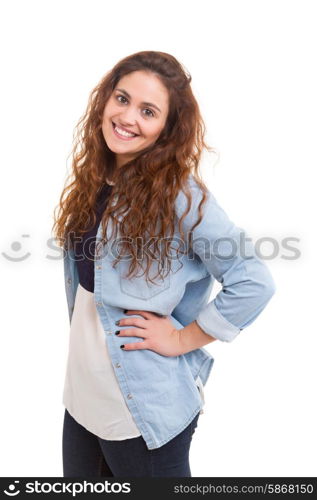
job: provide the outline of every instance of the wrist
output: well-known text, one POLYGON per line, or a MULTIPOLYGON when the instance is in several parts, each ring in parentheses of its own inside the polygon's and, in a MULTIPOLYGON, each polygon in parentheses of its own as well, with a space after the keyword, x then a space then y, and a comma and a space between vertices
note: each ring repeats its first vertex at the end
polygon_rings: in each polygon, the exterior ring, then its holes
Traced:
POLYGON ((178 331, 179 333, 179 341, 181 349, 184 353, 186 353, 204 346, 216 340, 217 339, 208 334, 203 331, 195 320, 194 321, 178 331))

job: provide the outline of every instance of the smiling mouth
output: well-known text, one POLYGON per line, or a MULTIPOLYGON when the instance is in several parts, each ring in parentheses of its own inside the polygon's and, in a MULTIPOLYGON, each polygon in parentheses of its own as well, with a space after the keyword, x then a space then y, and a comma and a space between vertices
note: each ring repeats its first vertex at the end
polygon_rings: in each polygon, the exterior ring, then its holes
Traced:
POLYGON ((133 139, 140 136, 137 134, 131 135, 127 133, 126 134, 122 134, 116 129, 123 130, 119 128, 121 127, 117 127, 117 126, 113 121, 112 124, 113 131, 116 136, 117 137, 123 140, 127 140, 128 141, 133 139))

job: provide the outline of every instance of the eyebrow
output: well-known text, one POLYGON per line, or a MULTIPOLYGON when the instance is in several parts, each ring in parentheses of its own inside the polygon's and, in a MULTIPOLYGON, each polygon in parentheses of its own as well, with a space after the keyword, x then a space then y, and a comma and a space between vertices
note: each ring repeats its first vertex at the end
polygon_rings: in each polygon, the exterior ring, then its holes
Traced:
MULTIPOLYGON (((148 106, 153 107, 159 111, 160 113, 161 111, 155 104, 148 102, 143 102, 140 104, 148 106)), ((126 97, 131 98, 131 97, 127 91, 123 89, 118 88, 114 89, 117 90, 123 93, 126 97)))

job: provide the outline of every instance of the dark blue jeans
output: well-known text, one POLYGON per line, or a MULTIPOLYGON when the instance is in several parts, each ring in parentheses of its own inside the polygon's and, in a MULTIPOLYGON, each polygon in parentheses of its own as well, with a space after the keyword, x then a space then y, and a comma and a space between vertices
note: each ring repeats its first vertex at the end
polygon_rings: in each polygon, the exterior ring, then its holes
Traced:
POLYGON ((189 451, 191 442, 200 414, 198 413, 191 422, 183 431, 161 447, 149 451, 142 436, 119 441, 102 439, 90 432, 74 420, 65 407, 63 431, 63 477, 118 477, 122 476, 131 477, 191 477, 189 461, 189 451))

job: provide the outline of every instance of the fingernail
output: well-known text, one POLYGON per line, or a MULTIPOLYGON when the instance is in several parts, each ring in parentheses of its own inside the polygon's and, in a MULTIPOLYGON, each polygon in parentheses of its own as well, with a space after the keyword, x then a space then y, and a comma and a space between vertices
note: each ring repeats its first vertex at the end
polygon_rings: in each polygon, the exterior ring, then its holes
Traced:
POLYGON ((119 330, 117 331, 115 331, 115 335, 117 335, 121 332, 119 330))
POLYGON ((123 345, 120 345, 120 348, 124 348, 125 347, 124 343, 123 345))
POLYGON ((118 320, 114 323, 117 325, 119 325, 120 321, 121 320, 118 320))
POLYGON ((126 308, 124 311, 125 315, 128 311, 126 308))

